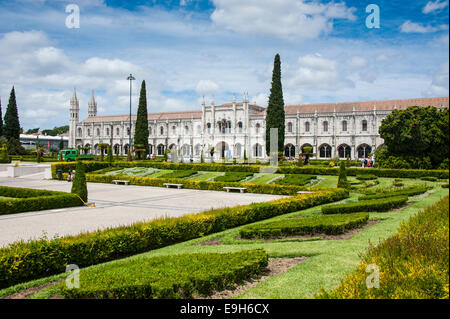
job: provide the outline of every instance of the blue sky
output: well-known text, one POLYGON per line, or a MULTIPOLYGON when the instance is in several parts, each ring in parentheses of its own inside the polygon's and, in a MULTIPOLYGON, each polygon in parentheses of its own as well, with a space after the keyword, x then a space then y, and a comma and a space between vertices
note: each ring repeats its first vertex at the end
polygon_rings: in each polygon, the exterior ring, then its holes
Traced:
POLYGON ((216 104, 229 102, 235 92, 239 101, 244 91, 248 91, 251 101, 266 107, 274 55, 280 53, 282 61, 283 88, 286 104, 390 99, 435 96, 448 96, 448 73, 449 13, 448 0, 393 1, 263 0, 151 0, 147 1, 103 0, 20 0, 16 1, 0 1, 0 96, 4 113, 12 84, 16 87, 21 125, 25 128, 47 128, 68 123, 68 103, 75 86, 80 99, 81 119, 87 116, 87 104, 91 91, 95 90, 100 115, 127 113, 129 97, 127 75, 132 72, 138 80, 134 83, 133 102, 136 107, 139 86, 142 80, 147 80, 149 112, 176 111, 199 109, 201 96, 205 95, 208 104, 214 94, 216 104), (68 4, 77 4, 80 9, 80 28, 67 29, 65 22, 69 13, 64 12, 68 4), (366 6, 376 4, 380 9, 380 29, 369 29, 366 25, 366 6))

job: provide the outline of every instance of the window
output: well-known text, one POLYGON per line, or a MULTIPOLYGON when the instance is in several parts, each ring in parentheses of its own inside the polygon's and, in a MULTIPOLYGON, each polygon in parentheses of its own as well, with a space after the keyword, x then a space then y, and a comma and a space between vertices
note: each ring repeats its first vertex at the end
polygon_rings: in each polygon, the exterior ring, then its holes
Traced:
MULTIPOLYGON (((176 135, 176 126, 172 126, 172 131, 173 135, 176 135)), ((162 132, 161 135, 163 134, 162 132)))
POLYGON ((340 158, 344 158, 351 157, 351 147, 347 145, 344 144, 344 145, 339 146, 338 149, 339 156, 340 158))
POLYGON ((260 125, 258 122, 256 125, 256 134, 259 134, 260 130, 260 125))
POLYGON ((149 136, 150 135, 154 134, 152 132, 152 127, 150 127, 148 128, 149 132, 149 136))
POLYGON ((367 131, 368 127, 367 122, 367 120, 363 120, 362 123, 362 131, 367 131))
POLYGON ((78 128, 78 136, 81 137, 82 135, 82 129, 80 128, 78 128))
POLYGON ((91 136, 91 133, 89 128, 87 131, 87 135, 90 136, 91 136))
POLYGON ((106 128, 106 136, 109 136, 110 132, 109 128, 106 128))
POLYGON ((100 137, 100 130, 98 127, 96 131, 98 137, 99 135, 100 137))
POLYGON ((323 123, 323 130, 324 132, 328 132, 328 123, 329 122, 325 121, 323 123))
POLYGON ((358 158, 368 158, 371 152, 372 152, 372 148, 370 146, 366 144, 362 144, 357 148, 358 158))
POLYGON ((164 135, 164 128, 162 125, 160 128, 160 135, 164 135))
POLYGON ((211 134, 211 123, 207 123, 207 130, 208 134, 211 134))
POLYGON ((243 131, 243 126, 242 122, 238 122, 238 129, 239 133, 242 133, 243 131))
POLYGON ((254 157, 261 157, 262 155, 262 146, 260 144, 256 144, 254 147, 254 157))
POLYGON ((189 127, 187 126, 185 126, 185 134, 189 134, 189 127))
POLYGON ((305 132, 310 132, 310 124, 311 123, 307 122, 305 124, 305 132))
POLYGON ((118 135, 119 137, 120 133, 120 129, 118 128, 116 128, 116 135, 118 135))
POLYGON ((318 155, 322 158, 331 158, 331 153, 332 149, 330 145, 325 144, 325 145, 320 146, 319 151, 320 154, 318 155))
POLYGON ((343 121, 342 124, 342 131, 345 131, 343 132, 347 131, 347 121, 343 121))
POLYGON ((199 136, 202 132, 202 130, 200 125, 198 125, 197 128, 197 133, 199 136))
POLYGON ((130 128, 127 128, 127 136, 130 136, 130 128))
POLYGON ((287 131, 290 133, 292 133, 293 129, 293 124, 290 122, 288 122, 287 127, 287 131))

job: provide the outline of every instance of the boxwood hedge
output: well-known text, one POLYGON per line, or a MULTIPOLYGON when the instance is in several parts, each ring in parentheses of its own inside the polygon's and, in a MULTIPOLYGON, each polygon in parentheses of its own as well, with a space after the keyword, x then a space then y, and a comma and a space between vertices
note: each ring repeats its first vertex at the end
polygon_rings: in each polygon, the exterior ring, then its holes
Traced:
POLYGON ((64 298, 126 299, 175 298, 191 298, 195 294, 206 297, 215 291, 220 291, 234 286, 261 273, 268 266, 268 255, 263 249, 224 253, 204 253, 169 255, 150 257, 142 257, 131 260, 127 259, 119 261, 111 265, 104 265, 92 269, 82 270, 80 275, 84 279, 79 288, 68 289, 64 283, 60 284, 59 288, 64 298))
POLYGON ((44 190, 40 190, 0 186, 0 196, 5 198, 0 198, 0 215, 43 210, 70 207, 81 206, 84 204, 79 197, 73 194, 68 193, 44 190))
POLYGON ((240 236, 243 238, 266 238, 297 235, 304 235, 325 234, 332 235, 344 233, 347 230, 359 227, 368 222, 369 215, 366 213, 357 213, 353 214, 320 215, 308 218, 295 218, 285 219, 267 223, 261 223, 244 227, 240 231, 240 236))
MULTIPOLYGON (((237 165, 213 163, 174 163, 147 161, 138 161, 134 162, 115 162, 111 163, 103 162, 86 162, 86 172, 91 172, 109 167, 110 166, 122 168, 131 167, 151 167, 160 169, 179 170, 213 171, 228 172, 247 172, 258 173, 267 166, 257 165, 247 165, 237 164, 237 165)), ((435 170, 403 169, 347 168, 347 176, 366 175, 374 175, 378 177, 405 178, 418 178, 426 176, 432 176, 441 179, 449 179, 449 170, 435 170)), ((339 175, 339 169, 335 168, 306 166, 301 167, 295 166, 278 166, 276 173, 285 174, 333 175, 339 175)), ((64 172, 68 172, 69 169, 75 169, 75 163, 58 162, 52 164, 52 177, 56 178, 56 170, 60 169, 64 172)))
POLYGON ((348 191, 341 189, 333 189, 308 194, 304 194, 269 202, 211 210, 196 214, 192 214, 179 217, 159 219, 116 228, 107 229, 78 235, 50 239, 44 238, 27 242, 17 242, 0 249, 0 288, 6 287, 26 281, 64 272, 67 264, 74 264, 83 267, 117 259, 200 237, 257 221, 323 204, 340 200, 349 197, 348 191))
POLYGON ((341 204, 333 205, 327 205, 322 207, 322 214, 342 214, 360 212, 371 212, 375 211, 379 212, 388 211, 395 208, 399 207, 403 205, 407 202, 408 198, 407 196, 399 196, 393 197, 380 199, 368 200, 364 201, 341 204))
POLYGON ((370 200, 385 198, 401 196, 413 196, 422 194, 426 192, 430 189, 430 187, 422 186, 418 187, 409 188, 401 190, 400 190, 382 193, 370 195, 364 195, 359 197, 358 199, 359 201, 370 200))

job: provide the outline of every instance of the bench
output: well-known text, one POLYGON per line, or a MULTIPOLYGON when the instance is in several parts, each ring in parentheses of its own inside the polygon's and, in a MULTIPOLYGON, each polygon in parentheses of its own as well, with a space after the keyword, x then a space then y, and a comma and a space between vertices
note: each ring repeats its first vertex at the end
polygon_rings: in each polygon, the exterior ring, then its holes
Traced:
POLYGON ((177 189, 181 189, 183 186, 183 184, 177 184, 167 183, 162 184, 167 187, 165 188, 169 188, 171 186, 177 187, 177 189))
POLYGON ((222 188, 226 189, 227 192, 230 192, 230 190, 238 190, 241 192, 239 193, 244 193, 246 189, 247 188, 235 187, 224 187, 222 188))
POLYGON ((312 191, 300 191, 296 193, 300 194, 306 194, 315 193, 312 191))
POLYGON ((130 181, 124 180, 113 180, 113 182, 117 185, 129 185, 130 181))

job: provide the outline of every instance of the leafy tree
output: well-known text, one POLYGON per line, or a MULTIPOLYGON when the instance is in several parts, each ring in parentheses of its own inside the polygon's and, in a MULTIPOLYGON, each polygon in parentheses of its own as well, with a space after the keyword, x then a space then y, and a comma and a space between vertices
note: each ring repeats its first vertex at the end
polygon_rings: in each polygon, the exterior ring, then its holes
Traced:
POLYGON ((3 118, 2 113, 1 102, 1 98, 0 100, 0 137, 4 136, 3 135, 3 118))
POLYGON ((271 92, 269 98, 268 106, 266 116, 266 149, 267 155, 270 155, 270 128, 278 128, 278 152, 284 152, 285 126, 285 115, 283 93, 281 79, 281 63, 279 54, 276 54, 274 61, 274 65, 272 79, 272 83, 271 92))
POLYGON ((105 143, 99 143, 101 144, 97 144, 99 145, 97 146, 100 151, 100 161, 104 162, 104 154, 105 150, 109 147, 109 145, 105 143))
MULTIPOLYGON (((139 101, 139 106, 138 106, 136 123, 134 141, 135 145, 142 145, 145 150, 144 158, 149 153, 149 149, 148 140, 149 136, 148 121, 147 103, 146 94, 146 84, 144 79, 142 82, 139 101)), ((140 153, 139 156, 140 158, 140 153)))
POLYGON ((25 132, 25 134, 31 134, 38 133, 40 128, 32 128, 34 129, 30 129, 25 132))
POLYGON ((9 140, 8 138, 7 146, 9 154, 14 155, 27 155, 28 152, 27 151, 21 144, 20 140, 15 138, 10 138, 9 140))
POLYGON ((448 142, 449 144, 449 109, 440 110, 432 106, 424 107, 416 106, 412 106, 404 110, 395 110, 383 120, 379 130, 380 135, 384 140, 385 149, 381 149, 376 152, 378 165, 385 168, 394 159, 389 157, 398 158, 398 162, 405 166, 409 166, 412 168, 437 168, 449 155, 448 142))
POLYGON ((81 161, 77 161, 75 172, 75 177, 72 184, 71 193, 76 194, 85 202, 87 202, 88 198, 88 193, 86 179, 85 173, 85 169, 84 165, 81 161))
POLYGON ((345 162, 344 161, 340 161, 339 174, 337 186, 339 188, 343 188, 348 189, 350 188, 350 184, 347 179, 346 166, 345 162))
POLYGON ((4 125, 3 130, 4 130, 3 134, 8 140, 12 138, 20 140, 20 133, 21 129, 20 126, 18 113, 16 99, 14 86, 11 91, 8 105, 6 111, 4 119, 4 125))

